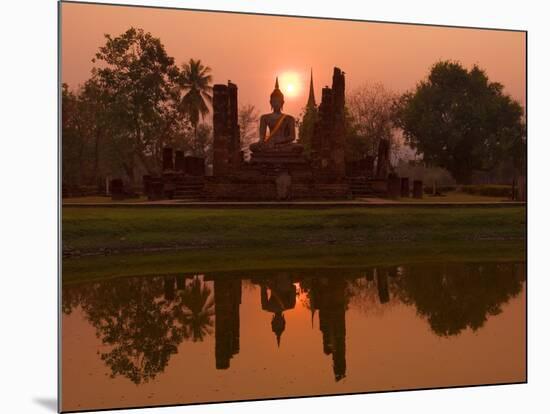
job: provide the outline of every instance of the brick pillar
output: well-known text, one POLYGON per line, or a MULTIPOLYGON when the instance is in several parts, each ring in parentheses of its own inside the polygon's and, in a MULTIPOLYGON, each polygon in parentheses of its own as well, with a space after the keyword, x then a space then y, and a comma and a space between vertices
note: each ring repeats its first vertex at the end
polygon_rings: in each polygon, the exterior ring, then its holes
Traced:
POLYGON ((345 78, 344 74, 339 68, 335 67, 333 73, 332 91, 333 99, 333 109, 334 113, 333 118, 333 123, 331 148, 332 170, 337 178, 341 178, 345 176, 345 78))
POLYGON ((410 191, 409 182, 409 178, 407 177, 402 177, 401 180, 401 194, 400 194, 402 198, 406 198, 410 197, 410 191))
POLYGON ((182 172, 184 169, 184 152, 182 151, 175 151, 175 170, 179 172, 182 172))
POLYGON ((162 167, 163 171, 173 171, 174 169, 173 151, 172 148, 166 147, 164 149, 163 147, 162 158, 162 167))
POLYGON ((423 184, 422 180, 414 180, 413 183, 413 197, 417 199, 422 199, 423 197, 423 184))
POLYGON ((222 84, 218 84, 213 86, 213 175, 215 176, 226 175, 228 168, 228 139, 229 141, 228 132, 228 87, 222 84))

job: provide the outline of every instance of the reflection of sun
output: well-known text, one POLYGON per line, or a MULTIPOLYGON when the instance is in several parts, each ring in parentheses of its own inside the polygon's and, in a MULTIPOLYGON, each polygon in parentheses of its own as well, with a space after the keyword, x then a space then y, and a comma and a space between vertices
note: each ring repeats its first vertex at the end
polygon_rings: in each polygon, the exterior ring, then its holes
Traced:
POLYGON ((302 84, 301 78, 299 74, 294 72, 283 72, 279 77, 279 81, 280 87, 283 93, 290 98, 299 96, 301 94, 302 84))

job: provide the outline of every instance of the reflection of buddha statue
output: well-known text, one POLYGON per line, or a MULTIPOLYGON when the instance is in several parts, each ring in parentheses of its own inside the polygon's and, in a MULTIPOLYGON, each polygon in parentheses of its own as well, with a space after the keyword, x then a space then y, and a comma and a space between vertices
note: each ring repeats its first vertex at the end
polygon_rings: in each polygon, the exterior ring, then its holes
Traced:
POLYGON ((270 312, 274 314, 271 322, 272 330, 276 337, 278 347, 280 344, 281 336, 285 328, 286 324, 283 311, 295 308, 296 298, 296 288, 289 276, 284 274, 280 274, 272 278, 261 284, 261 303, 262 309, 270 312))
POLYGON ((275 88, 270 97, 270 102, 273 112, 268 114, 265 114, 260 117, 260 126, 259 130, 260 134, 259 141, 250 145, 250 149, 253 153, 264 152, 289 152, 301 154, 304 148, 301 145, 293 142, 295 139, 295 119, 291 116, 281 112, 284 102, 284 96, 279 87, 277 78, 275 88), (269 133, 266 132, 269 128, 269 133))

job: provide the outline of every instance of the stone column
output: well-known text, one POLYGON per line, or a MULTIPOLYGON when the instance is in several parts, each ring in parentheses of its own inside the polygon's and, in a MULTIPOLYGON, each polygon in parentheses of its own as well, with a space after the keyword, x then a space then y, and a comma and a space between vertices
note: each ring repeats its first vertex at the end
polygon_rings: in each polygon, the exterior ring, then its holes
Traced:
POLYGON ((401 191, 401 181, 399 177, 394 175, 390 175, 387 180, 388 193, 388 197, 391 198, 396 199, 394 198, 399 198, 401 191))
POLYGON ((179 172, 183 172, 184 168, 184 152, 182 151, 175 151, 175 170, 179 172))
POLYGON ((162 157, 162 170, 165 171, 172 171, 174 170, 173 149, 168 147, 164 147, 166 148, 163 148, 162 157))
POLYGON ((226 175, 228 168, 228 139, 229 141, 227 126, 228 122, 227 118, 228 110, 228 87, 222 84, 218 84, 213 86, 213 175, 216 176, 226 175))
POLYGON ((238 86, 228 81, 228 115, 227 119, 228 121, 229 149, 228 147, 229 155, 229 162, 232 170, 236 169, 240 166, 241 156, 240 129, 238 122, 238 86))
POLYGON ((225 175, 239 167, 242 158, 240 144, 240 128, 238 124, 238 87, 229 81, 227 85, 220 84, 214 85, 213 92, 213 124, 214 128, 213 133, 213 172, 215 176, 225 175))
POLYGON ((376 173, 376 179, 386 179, 388 175, 389 171, 390 142, 386 139, 381 139, 379 143, 376 173))
POLYGON ((339 68, 335 67, 333 73, 332 91, 333 99, 333 109, 334 113, 333 118, 333 124, 331 148, 332 170, 337 178, 341 178, 345 176, 345 78, 344 74, 339 68))
POLYGON ((402 177, 401 180, 401 194, 400 194, 402 198, 406 198, 410 197, 410 192, 409 181, 408 177, 402 177))
POLYGON ((413 183, 413 197, 417 199, 422 199, 423 197, 423 184, 422 180, 414 180, 413 183))
POLYGON ((112 179, 110 184, 111 196, 113 200, 118 200, 123 199, 125 195, 124 186, 122 179, 114 178, 116 179, 112 179))

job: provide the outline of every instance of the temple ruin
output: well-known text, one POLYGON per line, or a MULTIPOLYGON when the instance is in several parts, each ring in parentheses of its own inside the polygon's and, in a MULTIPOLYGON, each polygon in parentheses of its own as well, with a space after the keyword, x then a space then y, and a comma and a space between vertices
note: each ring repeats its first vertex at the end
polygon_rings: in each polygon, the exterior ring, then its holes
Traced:
POLYGON ((387 196, 392 197, 409 196, 409 179, 401 181, 390 174, 390 143, 386 140, 380 140, 376 165, 372 157, 359 160, 346 160, 345 145, 346 130, 345 117, 345 73, 338 67, 333 68, 332 86, 323 88, 320 105, 316 108, 312 78, 307 108, 317 112, 308 155, 303 152, 303 147, 294 140, 294 118, 280 112, 285 96, 280 92, 277 80, 271 97, 273 106, 277 107, 273 113, 262 115, 260 129, 260 141, 250 146, 251 156, 249 160, 245 160, 241 144, 238 116, 238 86, 230 81, 226 84, 216 84, 213 88, 213 148, 212 175, 206 175, 205 162, 202 158, 184 156, 183 152, 165 148, 163 154, 163 171, 160 177, 144 177, 144 187, 149 199, 173 198, 181 199, 261 201, 312 199, 349 199, 354 197, 387 196))

